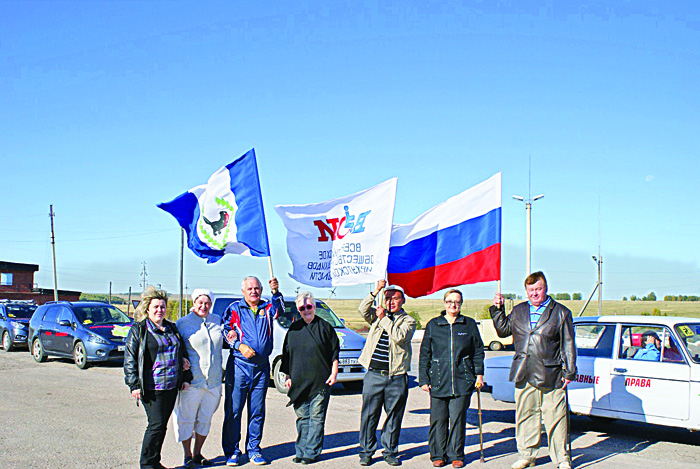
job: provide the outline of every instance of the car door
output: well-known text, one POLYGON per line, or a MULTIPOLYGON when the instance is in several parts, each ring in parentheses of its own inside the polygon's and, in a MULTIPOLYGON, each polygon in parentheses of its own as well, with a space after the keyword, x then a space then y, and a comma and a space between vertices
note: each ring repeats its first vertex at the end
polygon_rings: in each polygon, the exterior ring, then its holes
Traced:
POLYGON ((57 330, 58 315, 60 310, 60 306, 51 306, 46 311, 43 318, 40 323, 38 333, 44 350, 48 352, 55 352, 57 351, 56 347, 55 334, 57 330))
POLYGON ((55 345, 55 350, 62 353, 72 353, 73 343, 74 341, 76 320, 71 310, 65 306, 60 306, 56 330, 54 337, 55 345))
POLYGON ((596 410, 603 411, 609 410, 610 406, 611 379, 610 372, 613 360, 613 348, 615 336, 616 324, 612 323, 586 322, 576 322, 575 327, 575 338, 577 350, 577 366, 578 372, 576 380, 569 384, 569 400, 572 410, 587 414, 596 414, 596 410))
POLYGON ((669 357, 664 349, 676 340, 669 328, 661 325, 621 324, 619 331, 619 345, 613 364, 611 374, 611 410, 640 415, 639 421, 646 421, 646 417, 654 416, 682 420, 687 420, 689 416, 690 388, 690 367, 683 357, 669 357), (644 360, 634 357, 643 346, 636 339, 646 332, 653 332, 660 338, 663 345, 658 360, 644 360))

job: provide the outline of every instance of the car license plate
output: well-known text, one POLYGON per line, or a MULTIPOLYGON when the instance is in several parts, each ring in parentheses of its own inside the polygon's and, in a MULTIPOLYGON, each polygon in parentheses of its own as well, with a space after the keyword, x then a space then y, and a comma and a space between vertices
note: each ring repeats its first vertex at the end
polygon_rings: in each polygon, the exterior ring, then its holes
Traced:
POLYGON ((124 345, 120 345, 119 347, 118 345, 118 351, 123 352, 125 350, 125 346, 124 345))
POLYGON ((339 365, 355 365, 359 364, 358 359, 352 358, 342 358, 340 359, 339 360, 339 365))

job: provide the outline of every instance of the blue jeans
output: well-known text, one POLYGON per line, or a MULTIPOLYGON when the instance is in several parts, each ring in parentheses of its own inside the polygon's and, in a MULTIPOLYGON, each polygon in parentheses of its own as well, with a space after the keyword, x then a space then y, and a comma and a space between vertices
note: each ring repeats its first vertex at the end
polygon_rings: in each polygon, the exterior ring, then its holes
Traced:
POLYGON ((246 449, 249 456, 261 453, 260 447, 265 417, 265 402, 270 372, 269 364, 265 366, 250 366, 239 362, 231 355, 228 360, 226 369, 225 386, 224 418, 222 434, 222 448, 227 458, 235 453, 240 454, 239 445, 241 437, 241 413, 247 401, 248 423, 248 430, 246 434, 246 449))
POLYGON ((297 418, 296 422, 297 432, 297 437, 295 446, 297 458, 307 458, 315 461, 319 458, 323 447, 325 421, 330 395, 329 387, 311 397, 303 402, 294 404, 294 408, 297 418))

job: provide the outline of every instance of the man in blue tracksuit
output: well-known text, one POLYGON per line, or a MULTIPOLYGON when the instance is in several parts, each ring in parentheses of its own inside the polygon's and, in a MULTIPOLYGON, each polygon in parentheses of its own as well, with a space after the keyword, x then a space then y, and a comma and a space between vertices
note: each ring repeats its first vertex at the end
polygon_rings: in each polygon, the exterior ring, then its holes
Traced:
POLYGON ((225 381, 225 412, 222 436, 222 445, 228 466, 236 466, 240 464, 242 454, 238 446, 241 438, 241 415, 244 405, 248 399, 248 428, 246 442, 246 451, 251 462, 257 465, 267 464, 261 453, 260 446, 265 416, 265 401, 270 373, 269 357, 273 348, 273 322, 284 308, 283 296, 278 290, 278 281, 273 277, 269 282, 273 298, 269 302, 261 298, 262 286, 257 277, 246 277, 242 284, 243 299, 233 303, 226 310, 223 320, 224 324, 223 333, 232 348, 227 362, 225 381))

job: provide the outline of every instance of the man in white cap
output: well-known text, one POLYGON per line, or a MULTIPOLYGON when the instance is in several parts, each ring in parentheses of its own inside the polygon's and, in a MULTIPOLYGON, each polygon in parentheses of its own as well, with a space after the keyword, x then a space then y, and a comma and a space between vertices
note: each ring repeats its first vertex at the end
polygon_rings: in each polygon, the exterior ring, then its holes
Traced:
POLYGON ((367 466, 372 463, 372 458, 377 446, 376 431, 383 406, 387 415, 382 432, 383 456, 388 465, 395 466, 402 465, 398 457, 398 447, 401 424, 408 396, 408 378, 407 373, 410 369, 411 357, 411 340, 416 328, 416 321, 403 310, 405 299, 404 291, 400 286, 392 285, 386 286, 386 280, 379 280, 375 289, 359 304, 359 311, 370 325, 365 346, 358 361, 368 370, 364 380, 359 440, 360 448, 360 465, 367 466), (373 304, 376 297, 385 286, 384 306, 380 305, 375 308, 373 304))

